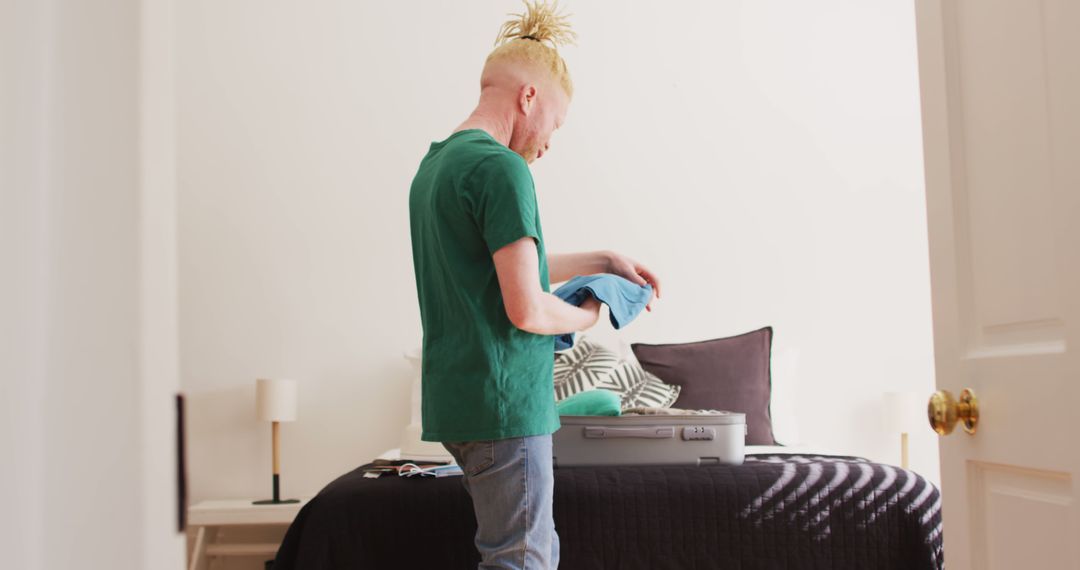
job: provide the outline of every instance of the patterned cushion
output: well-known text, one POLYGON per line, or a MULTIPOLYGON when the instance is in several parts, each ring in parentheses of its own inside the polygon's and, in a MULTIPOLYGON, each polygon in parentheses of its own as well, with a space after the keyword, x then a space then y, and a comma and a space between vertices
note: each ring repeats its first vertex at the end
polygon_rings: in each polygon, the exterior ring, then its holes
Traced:
POLYGON ((617 353, 581 337, 572 349, 555 353, 554 369, 553 374, 554 378, 555 398, 557 402, 575 394, 595 389, 600 382, 606 379, 619 362, 617 353))
POLYGON ((666 384, 654 375, 646 371, 633 359, 627 359, 619 362, 596 387, 606 389, 614 392, 620 396, 622 409, 642 407, 659 407, 664 408, 672 406, 679 396, 680 386, 666 384))

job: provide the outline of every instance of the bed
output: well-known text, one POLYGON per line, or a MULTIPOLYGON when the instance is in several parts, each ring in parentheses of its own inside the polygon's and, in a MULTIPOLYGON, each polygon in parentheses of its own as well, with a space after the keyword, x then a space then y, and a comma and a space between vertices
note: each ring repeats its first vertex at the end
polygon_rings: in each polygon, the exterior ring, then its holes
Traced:
MULTIPOLYGON (((896 467, 847 456, 787 452, 750 446, 745 463, 738 466, 639 466, 559 468, 555 470, 554 517, 561 544, 561 569, 680 570, 725 569, 816 569, 939 570, 943 567, 940 498, 938 490, 921 475, 896 467)), ((333 480, 303 507, 288 530, 272 566, 273 570, 408 569, 429 566, 451 569, 475 569, 480 558, 472 543, 476 526, 470 501, 459 477, 411 478, 391 476, 365 480, 361 466, 333 480)))

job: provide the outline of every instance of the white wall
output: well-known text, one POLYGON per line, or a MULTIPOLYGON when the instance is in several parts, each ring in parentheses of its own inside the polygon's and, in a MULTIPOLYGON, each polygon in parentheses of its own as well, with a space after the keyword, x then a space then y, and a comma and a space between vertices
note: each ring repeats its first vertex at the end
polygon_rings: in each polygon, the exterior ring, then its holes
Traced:
MULTIPOLYGON (((720 337, 772 324, 776 348, 800 351, 797 391, 802 441, 884 461, 898 461, 898 438, 885 430, 879 417, 883 391, 931 392, 933 367, 914 21, 909 1, 819 0, 813 3, 730 1, 669 4, 566 2, 581 42, 564 51, 578 88, 566 125, 556 136, 551 152, 533 166, 550 251, 614 248, 650 264, 664 279, 664 300, 621 335, 630 341, 673 342, 720 337)), ((406 198, 411 178, 430 141, 444 138, 476 103, 479 69, 505 13, 520 9, 518 2, 345 2, 266 3, 253 0, 191 0, 178 5, 181 365, 183 386, 191 398, 190 452, 193 498, 266 496, 270 491, 269 427, 254 421, 254 378, 266 375, 300 380, 300 420, 283 428, 283 490, 288 496, 313 495, 328 481, 393 446, 408 417, 408 365, 401 355, 421 339, 410 251, 406 198)), ((936 442, 927 432, 913 436, 913 467, 937 479, 936 442)))
POLYGON ((0 437, 0 500, 5 506, 0 538, 5 568, 36 569, 97 568, 120 569, 177 568, 184 566, 183 536, 177 530, 175 395, 179 388, 177 347, 174 146, 170 40, 172 27, 167 1, 116 0, 94 3, 35 0, 2 4, 0 13, 0 252, 3 265, 0 289, 0 437))

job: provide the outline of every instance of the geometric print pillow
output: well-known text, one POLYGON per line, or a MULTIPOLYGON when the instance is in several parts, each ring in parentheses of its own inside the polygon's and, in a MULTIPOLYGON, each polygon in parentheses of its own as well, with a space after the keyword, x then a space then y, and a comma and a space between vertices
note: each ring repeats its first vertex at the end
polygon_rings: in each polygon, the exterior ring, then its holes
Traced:
POLYGON ((681 390, 680 386, 665 383, 660 379, 642 368, 635 359, 630 358, 619 362, 595 387, 612 391, 619 395, 621 402, 620 406, 623 410, 639 407, 649 407, 670 408, 678 398, 681 390))
POLYGON ((575 394, 595 389, 598 383, 607 380, 609 375, 616 367, 619 362, 618 354, 604 347, 580 337, 574 347, 569 350, 555 353, 553 376, 554 380, 555 398, 557 402, 575 394))

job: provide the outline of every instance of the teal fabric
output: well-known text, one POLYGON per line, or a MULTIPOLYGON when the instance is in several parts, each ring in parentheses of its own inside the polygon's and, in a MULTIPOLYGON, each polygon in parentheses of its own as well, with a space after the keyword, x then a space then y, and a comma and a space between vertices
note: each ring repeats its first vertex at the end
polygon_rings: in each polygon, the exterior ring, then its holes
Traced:
POLYGON ((587 416, 621 416, 621 400, 619 395, 611 391, 603 389, 595 389, 573 395, 555 404, 559 415, 587 416))

